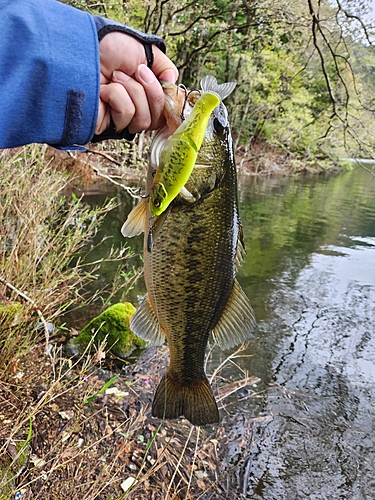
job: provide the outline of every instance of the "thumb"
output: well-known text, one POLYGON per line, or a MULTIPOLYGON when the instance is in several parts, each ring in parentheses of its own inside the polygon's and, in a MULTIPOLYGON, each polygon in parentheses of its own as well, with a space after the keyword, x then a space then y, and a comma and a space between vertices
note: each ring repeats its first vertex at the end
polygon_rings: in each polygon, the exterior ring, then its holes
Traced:
POLYGON ((155 75, 158 79, 170 82, 175 83, 178 77, 178 72, 177 68, 173 63, 161 50, 154 46, 153 45, 154 60, 152 70, 155 75))
POLYGON ((168 82, 175 83, 178 77, 178 72, 177 72, 172 69, 167 69, 163 71, 158 75, 159 80, 163 80, 168 82))

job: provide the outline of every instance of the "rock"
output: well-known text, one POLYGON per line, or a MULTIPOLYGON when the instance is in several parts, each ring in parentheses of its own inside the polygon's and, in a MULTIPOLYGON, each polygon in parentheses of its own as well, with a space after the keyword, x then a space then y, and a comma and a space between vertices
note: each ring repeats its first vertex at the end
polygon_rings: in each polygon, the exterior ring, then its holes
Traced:
POLYGON ((81 352, 85 350, 94 337, 91 351, 97 350, 101 343, 106 339, 106 344, 108 351, 122 358, 127 357, 134 349, 146 347, 147 343, 134 334, 130 329, 130 320, 136 309, 130 302, 116 304, 110 307, 98 316, 92 319, 81 331, 77 338, 72 341, 76 344, 81 352))

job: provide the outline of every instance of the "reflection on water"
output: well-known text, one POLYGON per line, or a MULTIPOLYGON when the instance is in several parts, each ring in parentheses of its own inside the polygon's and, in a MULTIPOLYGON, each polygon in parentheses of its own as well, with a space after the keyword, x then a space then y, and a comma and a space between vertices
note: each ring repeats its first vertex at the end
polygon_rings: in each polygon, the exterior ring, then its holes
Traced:
MULTIPOLYGON (((246 351, 254 356, 242 359, 242 366, 261 379, 253 398, 239 399, 223 411, 226 434, 231 437, 227 451, 228 469, 233 468, 230 483, 226 488, 230 498, 273 499, 375 499, 375 200, 375 180, 364 170, 357 168, 350 172, 334 176, 303 178, 240 179, 240 208, 244 229, 247 256, 239 274, 239 281, 250 298, 258 319, 258 328, 246 351)), ((121 245, 120 227, 131 204, 128 197, 120 194, 122 203, 110 216, 104 230, 112 235, 111 244, 121 245)), ((213 363, 219 363, 226 355, 216 348, 213 363)), ((144 285, 140 282, 132 297, 144 292, 144 285)), ((139 252, 142 244, 140 239, 130 242, 139 252)), ((112 271, 108 269, 103 279, 109 279, 112 271)))
POLYGON ((240 276, 241 283, 255 304, 260 326, 248 349, 255 354, 248 363, 251 373, 263 379, 258 389, 265 391, 263 397, 246 402, 245 407, 235 409, 243 417, 238 429, 251 427, 251 438, 246 449, 231 449, 233 462, 236 453, 241 457, 233 478, 233 488, 250 498, 295 499, 349 499, 375 498, 375 221, 375 183, 367 172, 359 169, 334 177, 296 180, 258 179, 245 186, 241 185, 241 204, 248 255, 240 276), (252 421, 260 416, 270 417, 264 421, 252 421))

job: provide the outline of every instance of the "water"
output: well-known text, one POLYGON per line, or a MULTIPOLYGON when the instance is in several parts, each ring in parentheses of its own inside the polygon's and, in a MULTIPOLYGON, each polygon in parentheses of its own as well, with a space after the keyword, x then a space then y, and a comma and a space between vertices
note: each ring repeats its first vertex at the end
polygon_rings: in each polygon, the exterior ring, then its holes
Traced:
MULTIPOLYGON (((254 355, 239 361, 242 367, 261 379, 250 398, 245 392, 222 412, 226 433, 231 438, 225 453, 228 468, 231 472, 227 486, 228 498, 291 500, 296 499, 375 499, 375 178, 357 166, 353 171, 334 176, 300 178, 240 179, 240 210, 244 227, 247 256, 239 274, 239 281, 250 298, 258 320, 258 327, 246 353, 254 355)), ((105 227, 112 236, 112 243, 120 245, 119 230, 130 201, 122 196, 123 205, 111 214, 105 227)), ((226 356, 217 348, 214 363, 218 363, 226 356)), ((131 298, 144 291, 141 281, 131 298)), ((141 250, 141 239, 132 242, 133 247, 141 250)), ((110 279, 111 273, 107 268, 106 279, 110 279)), ((239 375, 234 367, 233 376, 239 375)))
POLYGON ((333 177, 302 179, 256 179, 241 186, 241 210, 248 254, 239 278, 256 309, 259 325, 248 351, 255 355, 246 362, 250 373, 262 378, 257 390, 264 392, 257 398, 238 405, 235 413, 242 416, 235 425, 239 435, 247 431, 249 439, 241 450, 232 442, 230 466, 236 464, 236 470, 231 479, 232 490, 243 493, 246 498, 263 499, 375 499, 375 183, 375 179, 358 167, 354 171, 333 177))

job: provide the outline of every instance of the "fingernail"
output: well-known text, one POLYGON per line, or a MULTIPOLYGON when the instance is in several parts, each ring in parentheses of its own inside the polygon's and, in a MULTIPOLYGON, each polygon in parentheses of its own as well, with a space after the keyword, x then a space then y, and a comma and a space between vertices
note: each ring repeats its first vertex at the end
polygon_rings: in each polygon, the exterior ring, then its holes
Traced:
POLYGON ((147 66, 142 64, 142 65, 139 66, 138 70, 138 74, 141 80, 148 85, 153 83, 155 81, 155 77, 153 73, 147 66))
POLYGON ((117 71, 115 70, 112 75, 112 79, 115 80, 116 80, 121 83, 121 82, 125 82, 129 80, 130 78, 130 77, 121 71, 117 71))
POLYGON ((159 75, 158 76, 160 80, 163 80, 169 82, 174 83, 177 81, 178 77, 178 72, 173 70, 165 70, 159 75))

